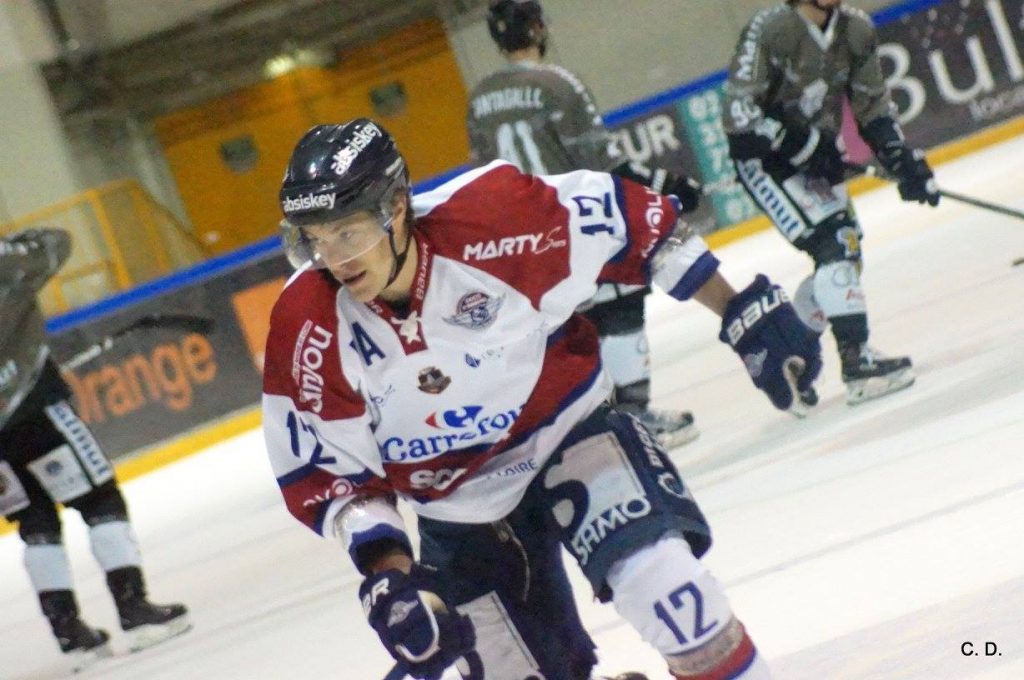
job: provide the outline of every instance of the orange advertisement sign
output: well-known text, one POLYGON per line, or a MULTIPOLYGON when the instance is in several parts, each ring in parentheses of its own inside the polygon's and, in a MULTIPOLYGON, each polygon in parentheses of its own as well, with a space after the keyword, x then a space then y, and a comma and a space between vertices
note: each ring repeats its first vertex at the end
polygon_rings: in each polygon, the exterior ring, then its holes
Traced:
POLYGON ((271 311, 286 283, 286 278, 281 277, 246 289, 232 295, 232 302, 239 324, 249 349, 250 355, 257 370, 262 374, 266 340, 269 333, 271 311))

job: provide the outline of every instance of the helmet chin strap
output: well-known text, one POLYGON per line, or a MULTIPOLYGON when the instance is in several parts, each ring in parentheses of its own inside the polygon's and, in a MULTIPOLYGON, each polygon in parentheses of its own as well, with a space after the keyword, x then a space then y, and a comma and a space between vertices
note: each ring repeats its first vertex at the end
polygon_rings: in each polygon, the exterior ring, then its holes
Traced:
POLYGON ((404 250, 398 254, 393 229, 388 231, 388 236, 389 244, 394 260, 391 272, 384 287, 385 289, 391 285, 398 277, 406 261, 410 245, 412 234, 412 228, 407 228, 404 250))

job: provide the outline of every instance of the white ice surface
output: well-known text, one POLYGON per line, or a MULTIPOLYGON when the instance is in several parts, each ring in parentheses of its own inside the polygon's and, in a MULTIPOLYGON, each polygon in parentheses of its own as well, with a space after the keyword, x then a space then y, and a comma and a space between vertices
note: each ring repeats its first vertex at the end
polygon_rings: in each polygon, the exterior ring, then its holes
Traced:
MULTIPOLYGON (((1024 256, 1024 222, 947 201, 938 210, 900 203, 891 188, 855 200, 867 235, 865 277, 874 345, 886 353, 912 355, 920 377, 910 390, 856 407, 845 406, 833 342, 826 337, 821 406, 804 422, 777 412, 750 385, 742 365, 717 338, 717 320, 697 304, 679 305, 661 295, 648 301, 657 405, 692 409, 702 438, 672 454, 715 529, 716 543, 706 561, 726 585, 735 609, 781 680, 1011 680, 1024 677, 1024 266, 1011 267, 1011 260, 1024 256), (997 643, 1001 656, 961 656, 964 641, 997 643)), ((331 678, 379 680, 390 663, 362 616, 355 593, 359 578, 338 546, 312 535, 288 516, 278 496, 258 432, 251 432, 125 485, 155 601, 184 601, 191 609, 196 628, 185 636, 138 654, 114 658, 77 677, 114 679, 331 678)), ((14 533, 0 538, 0 679, 63 678, 66 666, 49 634, 21 564, 21 544, 14 533)), ((994 147, 938 169, 939 185, 1024 210, 1024 138, 994 147)), ((584 618, 599 646, 603 671, 642 670, 658 680, 668 678, 661 662, 607 606, 593 604, 581 576, 574 574, 584 618)), ((808 260, 771 231, 729 246, 721 251, 726 276, 740 286, 761 270, 792 291, 811 268, 808 260)), ((77 514, 65 513, 65 532, 85 619, 115 632, 114 647, 124 649, 111 602, 77 514)))

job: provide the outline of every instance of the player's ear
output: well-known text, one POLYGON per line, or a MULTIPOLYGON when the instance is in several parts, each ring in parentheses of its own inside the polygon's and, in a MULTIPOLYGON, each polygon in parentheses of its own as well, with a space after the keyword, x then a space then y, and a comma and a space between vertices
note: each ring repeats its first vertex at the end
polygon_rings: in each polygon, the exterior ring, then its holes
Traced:
POLYGON ((405 230, 411 227, 411 221, 409 217, 411 213, 411 193, 407 190, 403 191, 397 191, 392 197, 393 222, 400 235, 404 235, 405 230))

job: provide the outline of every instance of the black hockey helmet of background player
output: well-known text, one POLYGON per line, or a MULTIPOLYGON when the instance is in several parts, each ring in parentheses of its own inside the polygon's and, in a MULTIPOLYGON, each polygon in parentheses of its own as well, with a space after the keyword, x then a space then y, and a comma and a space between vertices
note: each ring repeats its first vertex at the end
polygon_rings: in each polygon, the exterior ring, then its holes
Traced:
POLYGON ((368 211, 379 219, 383 235, 390 232, 395 195, 409 188, 409 172, 393 138, 385 129, 369 119, 359 118, 343 124, 321 125, 311 128, 298 142, 289 161, 279 195, 282 210, 285 218, 281 224, 284 241, 289 258, 296 268, 306 261, 316 263, 317 259, 302 227, 331 222, 361 211, 368 211))
POLYGON ((543 11, 538 0, 490 0, 487 22, 491 35, 502 51, 510 52, 537 45, 543 55, 546 50, 546 32, 543 11))
MULTIPOLYGON (((828 12, 830 10, 838 8, 842 3, 838 2, 833 6, 828 7, 824 7, 821 5, 819 0, 806 0, 808 2, 815 7, 820 10, 828 12)), ((795 6, 800 4, 805 1, 805 0, 786 0, 787 4, 795 6)))

